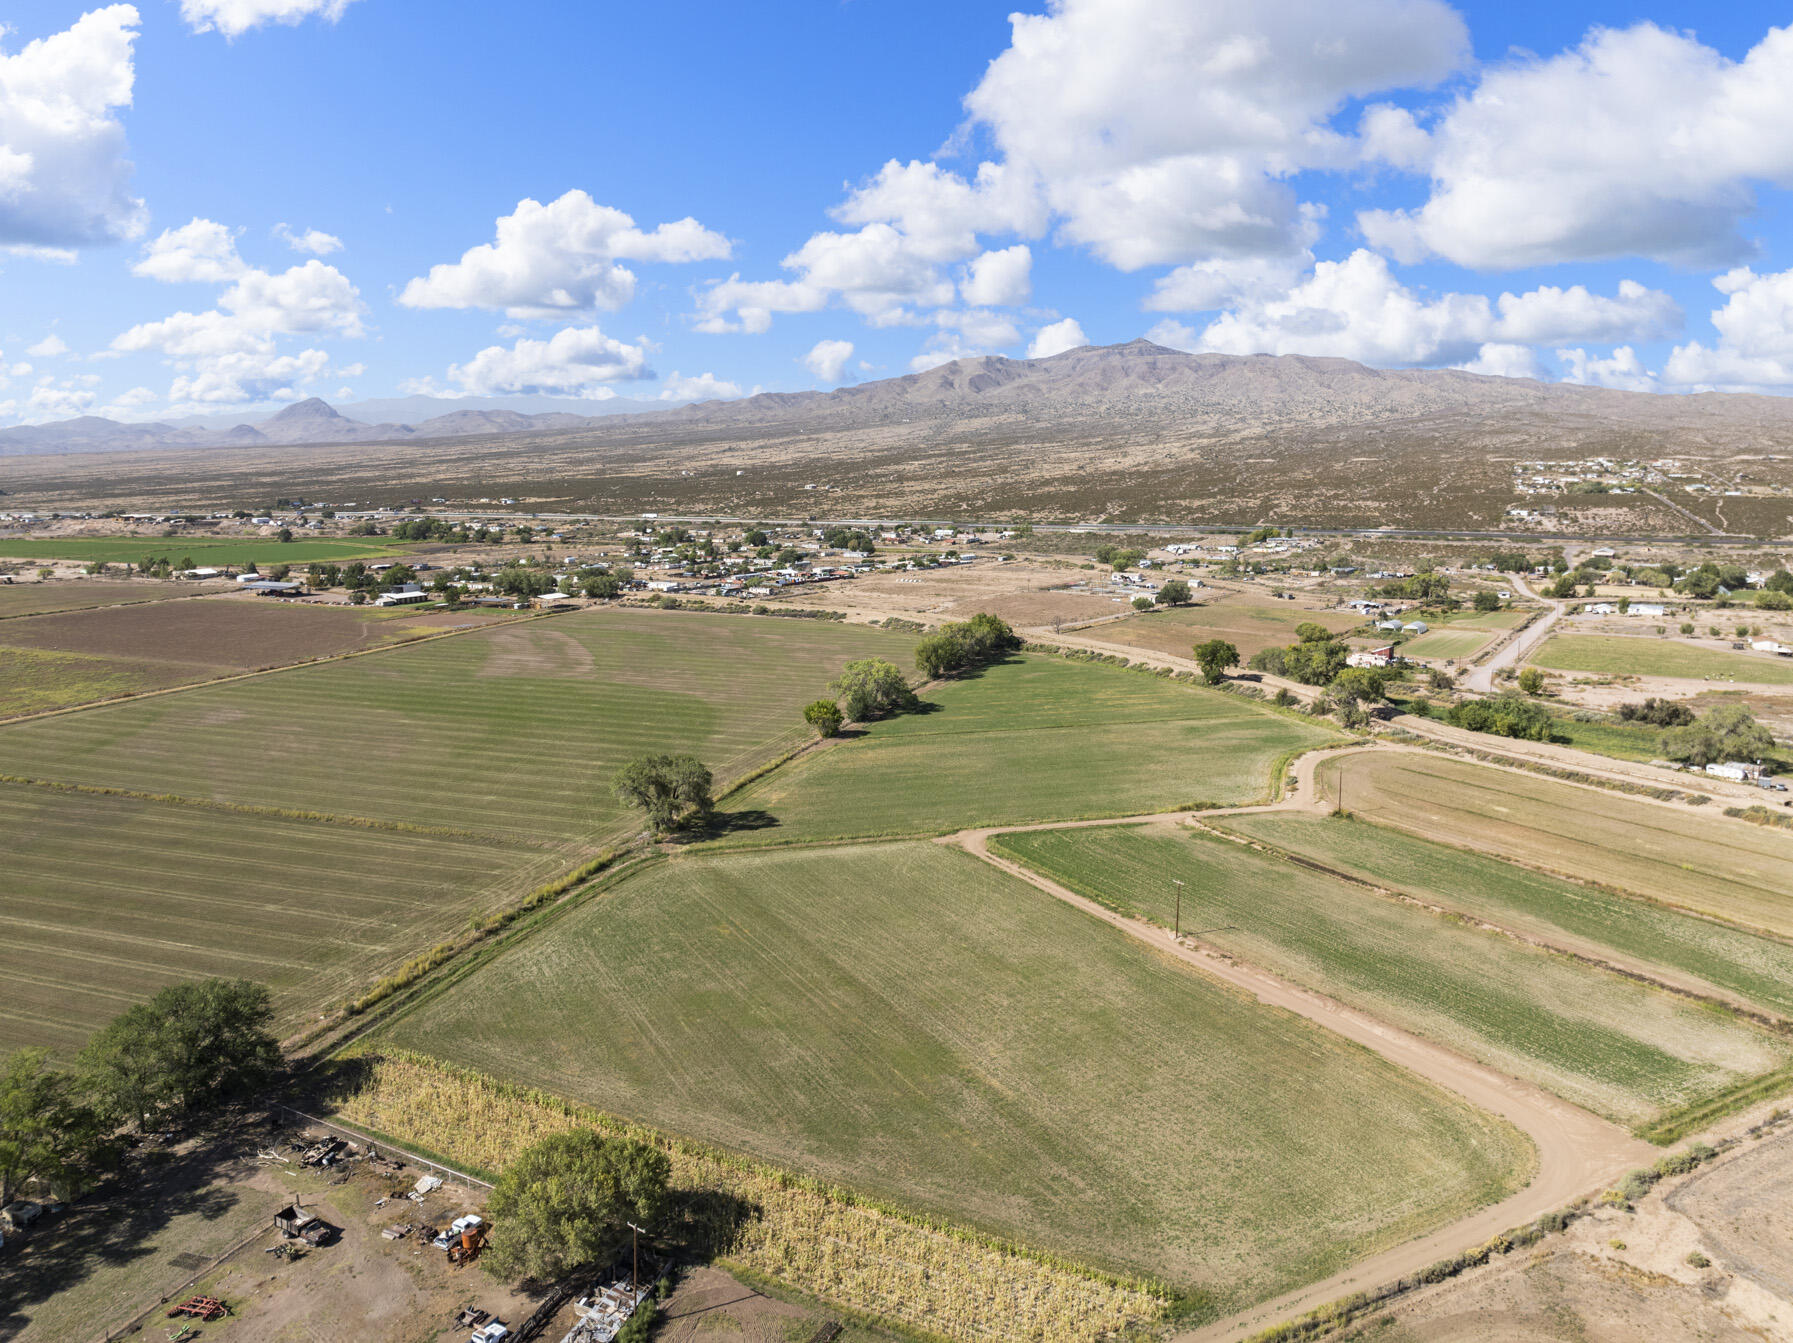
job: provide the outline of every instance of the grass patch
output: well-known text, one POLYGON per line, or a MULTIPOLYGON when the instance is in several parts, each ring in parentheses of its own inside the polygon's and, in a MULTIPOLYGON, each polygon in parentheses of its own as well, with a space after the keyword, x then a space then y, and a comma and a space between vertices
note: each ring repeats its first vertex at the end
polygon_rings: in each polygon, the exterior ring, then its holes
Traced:
POLYGON ((1225 839, 1158 826, 1019 832, 996 837, 1000 850, 1115 909, 1170 926, 1175 879, 1184 881, 1182 923, 1211 945, 1451 1047, 1615 1119, 1635 1123, 1728 1089, 1738 1082, 1785 1065, 1793 1044, 1726 1014, 1407 904, 1378 897, 1353 885, 1225 839))
POLYGON ((1637 801, 1611 790, 1578 787, 1541 777, 1428 754, 1390 752, 1323 761, 1317 774, 1325 798, 1338 800, 1343 776, 1346 809, 1354 815, 1458 846, 1609 886, 1784 937, 1793 937, 1793 904, 1787 900, 1788 873, 1793 870, 1793 835, 1637 801))
POLYGON ((1492 634, 1487 631, 1458 627, 1432 628, 1426 633, 1401 644, 1398 650, 1404 655, 1417 658, 1451 660, 1471 657, 1492 639, 1492 634))
POLYGON ((1292 814, 1234 815, 1218 822, 1225 828, 1431 903, 1587 954, 1618 957, 1625 963, 1676 971, 1767 1012, 1793 1019, 1793 945, 1604 889, 1562 880, 1481 855, 1361 821, 1292 814))
POLYGON ((1276 1293, 1502 1195, 1530 1164, 1521 1138, 1504 1125, 1300 1019, 1266 1009, 957 851, 917 842, 836 849, 688 855, 631 876, 395 1020, 380 1039, 480 1071, 552 1090, 644 1123, 850 1184, 875 1196, 1110 1268, 1160 1277, 1204 1297, 1213 1313, 1276 1293))
POLYGON ((1613 675, 1656 676, 1793 686, 1793 661, 1764 654, 1749 654, 1709 649, 1672 640, 1641 637, 1556 634, 1529 659, 1536 665, 1553 670, 1613 675))
POLYGON ((0 646, 0 719, 72 707, 81 703, 139 694, 193 681, 196 669, 191 665, 80 654, 49 650, 0 646))
POLYGON ((1361 627, 1364 618, 1352 612, 1306 610, 1294 603, 1258 604, 1221 600, 1133 615, 1100 627, 1101 640, 1189 658, 1193 644, 1218 637, 1236 645, 1243 659, 1266 647, 1283 646, 1297 642, 1296 626, 1310 621, 1338 634, 1361 627))
POLYGON ((1246 700, 1116 668, 1052 656, 1025 655, 929 691, 930 711, 872 724, 862 736, 812 754, 729 798, 726 807, 762 817, 763 827, 737 837, 738 843, 944 832, 979 825, 1151 812, 1193 805, 1241 803, 1266 794, 1274 765, 1291 753, 1337 739, 1329 729, 1254 706, 1246 700))

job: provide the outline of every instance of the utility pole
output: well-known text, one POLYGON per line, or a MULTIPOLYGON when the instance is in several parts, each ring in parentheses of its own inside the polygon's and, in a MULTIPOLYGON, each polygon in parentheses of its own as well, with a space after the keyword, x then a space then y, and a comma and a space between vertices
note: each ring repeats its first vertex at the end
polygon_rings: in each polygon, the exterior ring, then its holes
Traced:
POLYGON ((632 1254, 631 1292, 638 1290, 639 1263, 638 1235, 643 1229, 632 1222, 626 1223, 631 1230, 632 1254))
POLYGON ((1172 879, 1175 889, 1176 901, 1173 940, 1180 940, 1180 909, 1181 897, 1185 882, 1178 879, 1172 879))

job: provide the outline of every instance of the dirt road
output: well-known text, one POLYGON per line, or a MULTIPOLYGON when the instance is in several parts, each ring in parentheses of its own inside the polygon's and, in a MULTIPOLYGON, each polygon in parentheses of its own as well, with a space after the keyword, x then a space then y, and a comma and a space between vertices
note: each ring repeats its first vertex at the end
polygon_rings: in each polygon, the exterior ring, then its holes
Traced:
MULTIPOLYGON (((1218 1343, 1235 1340, 1341 1296, 1409 1274, 1561 1206, 1611 1182, 1628 1169, 1653 1161, 1661 1153, 1617 1126, 1549 1094, 1329 998, 1222 955, 1187 936, 1177 941, 1155 924, 1122 916, 1031 870, 991 853, 990 836, 1013 830, 1074 828, 1127 823, 1110 820, 972 829, 942 839, 1050 895, 1268 1004, 1300 1015, 1506 1119, 1530 1138, 1537 1152, 1537 1173, 1524 1189, 1449 1226, 1366 1259, 1337 1274, 1203 1328, 1177 1336, 1171 1343, 1218 1343)), ((1320 761, 1336 751, 1304 755, 1296 764, 1297 787, 1287 800, 1261 807, 1226 809, 1232 812, 1324 809, 1314 781, 1320 761)), ((1191 812, 1126 818, 1135 822, 1189 820, 1191 812)))
POLYGON ((1521 578, 1513 576, 1511 581, 1516 590, 1529 599, 1548 603, 1548 609, 1543 617, 1519 631, 1515 637, 1500 647, 1484 662, 1470 669, 1464 677, 1463 688, 1480 693, 1493 693, 1495 673, 1526 659, 1548 638, 1553 627, 1565 615, 1566 607, 1564 603, 1541 597, 1521 578))

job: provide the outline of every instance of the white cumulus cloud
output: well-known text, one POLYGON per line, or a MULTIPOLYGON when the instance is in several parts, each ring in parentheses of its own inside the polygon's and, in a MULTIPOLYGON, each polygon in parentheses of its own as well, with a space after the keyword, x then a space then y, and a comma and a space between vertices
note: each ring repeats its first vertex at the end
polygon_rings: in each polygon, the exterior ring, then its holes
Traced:
POLYGON ((816 343, 801 361, 818 381, 831 384, 839 382, 845 366, 854 354, 855 346, 851 341, 835 339, 825 339, 816 343))
POLYGON ((689 218, 663 224, 650 231, 639 230, 628 213, 596 203, 584 190, 572 190, 546 205, 531 199, 521 200, 513 213, 497 219, 495 241, 469 248, 458 262, 433 265, 427 276, 411 279, 399 299, 409 308, 496 309, 518 318, 551 317, 621 307, 633 297, 636 277, 622 262, 687 262, 728 257, 730 241, 689 218))
POLYGON ((1536 351, 1531 346, 1509 343, 1489 342, 1482 345, 1473 359, 1455 366, 1465 371, 1492 376, 1541 379, 1543 371, 1536 351))
POLYGON ((352 0, 181 0, 181 15, 195 32, 217 31, 232 39, 254 28, 271 23, 293 26, 313 15, 333 23, 341 18, 352 0))
POLYGON ((125 132, 116 112, 131 105, 134 80, 133 47, 140 19, 135 6, 117 3, 84 14, 65 31, 36 39, 11 54, 0 44, 0 245, 51 254, 136 237, 147 220, 143 202, 131 194, 125 132))
POLYGON ((1662 377, 1676 386, 1733 390, 1784 390, 1793 386, 1793 270, 1761 275, 1748 268, 1737 268, 1713 279, 1714 287, 1729 298, 1710 318, 1718 336, 1712 347, 1696 341, 1673 349, 1665 364, 1662 377))
POLYGON ((329 255, 342 250, 344 245, 339 237, 317 229, 309 229, 298 233, 283 222, 275 226, 273 231, 276 237, 287 244, 293 251, 318 256, 329 255))
POLYGON ((60 336, 53 333, 27 348, 27 354, 35 358, 51 358, 67 354, 70 348, 60 336))
POLYGON ((694 401, 737 399, 744 394, 739 384, 720 379, 708 372, 695 376, 687 377, 674 370, 664 381, 658 398, 662 400, 687 402, 694 401))
POLYGON ((1688 35, 1644 23, 1625 29, 1595 29, 1577 48, 1548 58, 1522 57, 1490 69, 1428 128, 1385 109, 1380 133, 1368 138, 1392 161, 1430 175, 1430 197, 1414 211, 1363 211, 1358 220, 1367 240, 1404 260, 1435 254, 1465 266, 1513 268, 1575 260, 1643 256, 1681 264, 1724 264, 1741 260, 1752 250, 1739 226, 1754 206, 1754 183, 1793 184, 1793 28, 1772 29, 1741 61, 1732 61, 1688 35))
POLYGON ((1635 391, 1656 391, 1659 385, 1656 375, 1645 367, 1633 348, 1629 346, 1619 346, 1607 357, 1595 356, 1580 348, 1557 349, 1556 354, 1564 366, 1563 378, 1565 382, 1635 391))
POLYGON ((520 338, 510 346, 485 347, 464 364, 451 365, 447 377, 463 395, 522 394, 546 394, 606 399, 616 394, 609 383, 652 378, 646 341, 629 343, 607 336, 596 326, 565 327, 546 340, 520 338))
POLYGON ((960 292, 965 302, 975 306, 1010 306, 1024 303, 1031 294, 1032 250, 1025 244, 1017 244, 1003 249, 984 252, 970 262, 960 283, 960 292))
POLYGON ((1066 318, 1041 328, 1036 334, 1027 351, 1027 357, 1031 359, 1045 358, 1089 344, 1079 323, 1074 318, 1066 318))

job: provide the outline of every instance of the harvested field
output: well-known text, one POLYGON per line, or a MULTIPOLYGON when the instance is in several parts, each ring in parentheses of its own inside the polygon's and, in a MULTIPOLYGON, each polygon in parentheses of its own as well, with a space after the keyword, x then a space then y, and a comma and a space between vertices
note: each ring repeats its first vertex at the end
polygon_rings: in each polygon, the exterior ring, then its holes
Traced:
POLYGON ((3 736, 6 773, 283 808, 461 826, 537 840, 594 843, 634 827, 610 794, 609 777, 626 760, 650 751, 691 751, 707 761, 722 785, 808 737, 798 712, 850 658, 878 654, 908 660, 914 637, 827 622, 617 609, 494 627, 385 653, 10 727, 3 736), (589 672, 541 652, 568 644, 591 656, 589 672))
POLYGON ((42 539, 24 536, 0 538, 0 557, 27 560, 64 560, 136 564, 147 557, 165 557, 176 563, 190 558, 196 566, 242 566, 250 563, 297 564, 380 557, 403 553, 411 547, 369 539, 318 540, 298 539, 283 544, 274 537, 254 538, 134 536, 42 539))
POLYGON ((1289 753, 1335 739, 1327 730, 1227 695, 1109 666, 1028 654, 928 691, 929 710, 871 724, 862 736, 823 748, 728 799, 725 808, 754 818, 755 827, 741 842, 935 833, 973 826, 1132 813, 1255 799, 1270 791, 1273 765, 1289 753))
POLYGON ((1339 634, 1362 626, 1363 618, 1352 612, 1310 610, 1294 602, 1260 604, 1248 601, 1220 599, 1209 603, 1142 613, 1101 627, 1102 641, 1187 657, 1195 643, 1218 637, 1234 644, 1244 660, 1263 648, 1283 646, 1298 642, 1294 630, 1300 623, 1313 622, 1339 634))
POLYGON ((45 615, 0 625, 0 645, 235 670, 276 667, 386 643, 395 631, 362 619, 356 609, 226 596, 45 615))
POLYGON ((406 832, 0 783, 0 831, 7 835, 7 878, 0 893, 0 972, 9 988, 0 1006, 0 1050, 32 1043, 71 1051, 111 1016, 173 982, 209 975, 250 978, 273 987, 283 1023, 290 1027, 462 926, 470 914, 487 912, 574 864, 564 853, 512 844, 486 834, 406 832))
POLYGON ((1353 754, 1320 764, 1318 779, 1326 799, 1338 799, 1342 771, 1346 810, 1361 817, 1582 880, 1619 887, 1636 894, 1785 937, 1793 937, 1793 901, 1788 900, 1789 873, 1793 871, 1793 834, 1654 805, 1605 790, 1579 787, 1528 774, 1410 752, 1353 754))
POLYGON ((1651 973, 1667 972, 1680 984, 1697 987, 1793 1020, 1793 945, 1604 889, 1555 878, 1475 853, 1361 821, 1290 813, 1221 817, 1221 827, 1417 898, 1580 953, 1608 959, 1651 973))
POLYGON ((1363 889, 1225 839, 1161 825, 1014 832, 993 837, 991 847, 1114 909, 1171 926, 1176 879, 1182 881, 1182 926, 1215 948, 1441 1043, 1512 1076, 1522 1077, 1610 1118, 1637 1124, 1696 1103, 1787 1064, 1793 1043, 1713 1010, 1363 889))
POLYGON ((1555 634, 1530 659, 1538 666, 1553 670, 1614 675, 1654 676, 1706 680, 1722 680, 1763 685, 1793 685, 1793 660, 1762 654, 1721 651, 1670 640, 1644 637, 1555 634))
POLYGON ((190 597, 198 590, 195 585, 179 585, 169 582, 111 582, 82 580, 71 581, 0 584, 0 619, 18 616, 190 597))
POLYGON ((1530 1166, 1522 1139, 1500 1122, 1307 1023, 1254 1003, 952 848, 915 842, 787 852, 687 855, 638 874, 566 915, 410 1012, 382 1033, 395 1044, 586 1101, 615 1113, 850 1184, 858 1189, 1096 1263, 1155 1274, 1203 1293, 1211 1311, 1256 1300, 1501 1196, 1530 1166))

